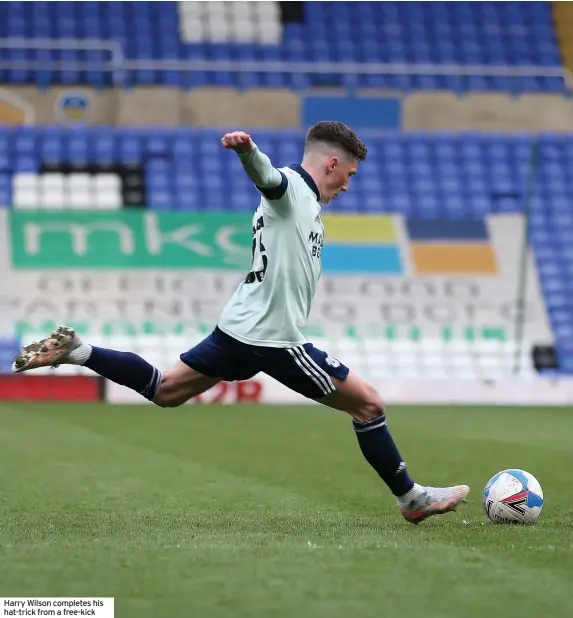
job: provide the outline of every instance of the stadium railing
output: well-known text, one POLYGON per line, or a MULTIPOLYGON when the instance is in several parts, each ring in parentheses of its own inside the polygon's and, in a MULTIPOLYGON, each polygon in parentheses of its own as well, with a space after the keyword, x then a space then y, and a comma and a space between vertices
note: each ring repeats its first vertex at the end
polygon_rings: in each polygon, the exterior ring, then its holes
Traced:
POLYGON ((0 60, 0 69, 43 70, 58 72, 71 70, 111 72, 114 84, 121 85, 127 73, 140 70, 161 71, 244 72, 302 74, 336 74, 350 76, 366 75, 473 76, 519 78, 561 78, 567 89, 573 92, 573 75, 566 67, 532 66, 437 64, 328 62, 307 62, 177 59, 128 59, 118 41, 98 39, 66 39, 20 38, 5 37, 0 39, 0 47, 7 49, 101 51, 109 53, 107 60, 102 60, 6 59, 0 60))

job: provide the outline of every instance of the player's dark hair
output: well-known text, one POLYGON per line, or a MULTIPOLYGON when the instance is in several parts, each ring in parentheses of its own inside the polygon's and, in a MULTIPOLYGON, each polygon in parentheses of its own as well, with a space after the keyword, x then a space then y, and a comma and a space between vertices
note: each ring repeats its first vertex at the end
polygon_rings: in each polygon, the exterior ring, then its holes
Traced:
POLYGON ((353 130, 343 123, 338 121, 321 121, 312 126, 307 133, 305 143, 305 150, 314 143, 327 143, 340 146, 344 151, 360 161, 365 161, 367 154, 367 149, 365 145, 353 130))

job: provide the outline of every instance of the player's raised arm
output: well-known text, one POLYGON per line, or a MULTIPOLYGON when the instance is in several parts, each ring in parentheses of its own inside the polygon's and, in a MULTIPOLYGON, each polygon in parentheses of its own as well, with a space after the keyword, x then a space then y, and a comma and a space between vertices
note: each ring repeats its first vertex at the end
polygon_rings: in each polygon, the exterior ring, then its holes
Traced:
POLYGON ((238 154, 246 173, 267 200, 280 200, 284 195, 288 186, 288 181, 285 175, 273 166, 268 156, 260 151, 249 135, 242 131, 235 131, 224 135, 221 140, 224 147, 228 149, 233 150, 238 154))

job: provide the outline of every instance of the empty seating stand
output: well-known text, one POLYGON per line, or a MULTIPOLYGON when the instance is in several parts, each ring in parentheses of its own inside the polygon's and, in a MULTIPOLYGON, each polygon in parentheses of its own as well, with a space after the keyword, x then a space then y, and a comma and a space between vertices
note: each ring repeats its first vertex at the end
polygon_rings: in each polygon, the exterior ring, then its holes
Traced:
MULTIPOLYGON (((282 13, 279 2, 120 2, 4 2, 0 3, 0 37, 52 39, 98 39, 118 44, 128 60, 218 60, 313 62, 395 63, 452 65, 523 66, 560 68, 561 64, 549 2, 367 2, 304 2, 301 18, 296 21, 282 13)), ((325 73, 318 66, 315 73, 243 71, 183 71, 136 69, 118 75, 101 69, 111 57, 109 51, 72 49, 58 50, 3 47, 2 60, 75 61, 90 62, 90 70, 70 68, 57 72, 48 64, 34 70, 17 66, 0 70, 2 82, 36 83, 45 88, 54 83, 106 85, 112 83, 135 84, 167 84, 190 88, 204 85, 301 88, 326 84, 349 86, 418 89, 529 91, 565 91, 563 80, 555 76, 531 75, 515 78, 505 76, 471 75, 347 74, 325 73)))

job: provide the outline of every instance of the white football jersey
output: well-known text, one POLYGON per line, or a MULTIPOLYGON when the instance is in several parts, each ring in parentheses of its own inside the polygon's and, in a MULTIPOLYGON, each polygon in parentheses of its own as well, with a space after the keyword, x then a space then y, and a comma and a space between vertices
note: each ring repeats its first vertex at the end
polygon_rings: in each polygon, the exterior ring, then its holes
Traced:
POLYGON ((240 341, 249 344, 272 347, 288 347, 307 342, 301 331, 308 318, 317 283, 321 273, 321 254, 324 238, 324 229, 320 216, 319 192, 311 176, 301 166, 293 165, 279 169, 288 181, 285 192, 283 183, 282 190, 265 190, 253 218, 253 257, 251 270, 223 309, 218 325, 221 330, 240 341), (272 199, 274 193, 283 194, 277 199, 272 199))

